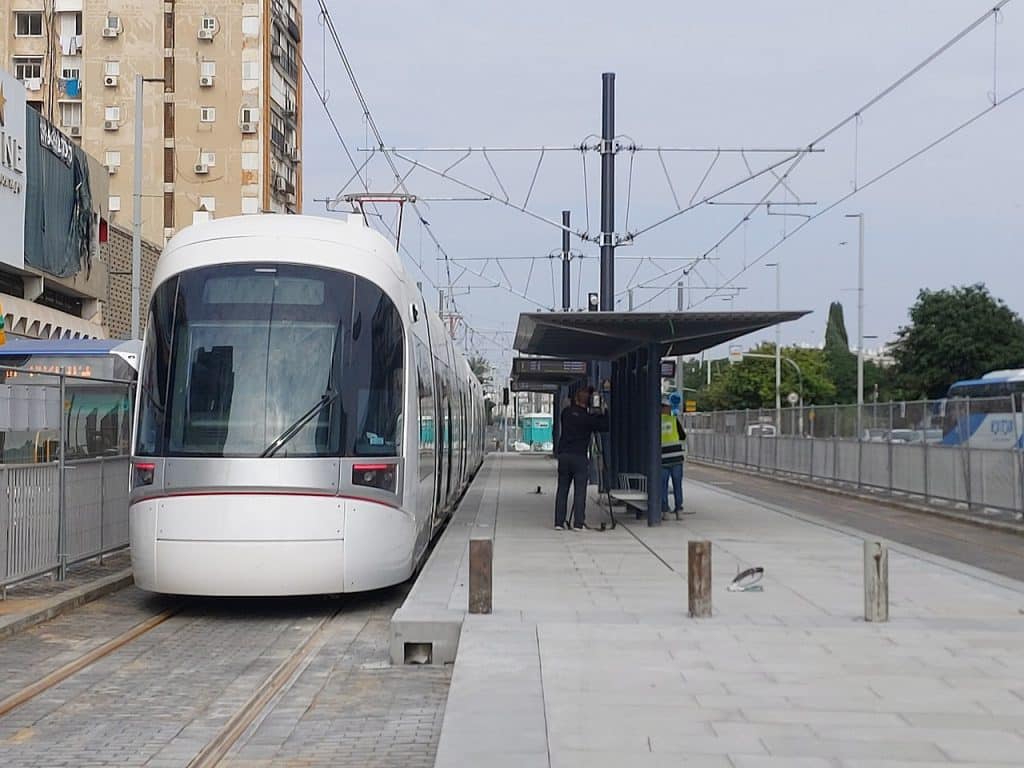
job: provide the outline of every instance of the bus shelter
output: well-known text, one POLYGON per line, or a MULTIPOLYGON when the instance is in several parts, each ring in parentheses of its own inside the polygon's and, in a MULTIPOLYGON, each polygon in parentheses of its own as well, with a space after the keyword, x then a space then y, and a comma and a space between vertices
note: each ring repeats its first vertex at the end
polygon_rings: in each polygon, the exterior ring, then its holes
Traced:
POLYGON ((673 312, 651 313, 625 312, 558 312, 524 313, 520 315, 514 347, 522 354, 600 363, 602 389, 607 390, 610 426, 605 470, 609 478, 624 472, 644 474, 647 479, 647 505, 648 525, 660 525, 662 500, 660 426, 661 380, 661 358, 668 356, 692 355, 777 324, 794 320, 806 315, 808 311, 777 311, 773 312, 673 312))

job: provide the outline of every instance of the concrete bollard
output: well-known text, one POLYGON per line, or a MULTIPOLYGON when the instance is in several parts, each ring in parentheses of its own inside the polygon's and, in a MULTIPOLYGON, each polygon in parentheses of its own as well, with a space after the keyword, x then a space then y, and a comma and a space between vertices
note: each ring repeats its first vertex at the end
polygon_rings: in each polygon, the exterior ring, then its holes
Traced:
POLYGON ((493 540, 489 538, 471 538, 469 544, 469 584, 468 611, 472 614, 490 614, 492 610, 492 574, 493 540))
POLYGON ((711 578, 711 541, 688 541, 688 575, 689 613, 692 618, 706 618, 712 615, 711 578))
POLYGON ((864 541, 864 610, 865 620, 871 622, 887 622, 889 617, 888 592, 888 554, 886 545, 876 541, 864 541))

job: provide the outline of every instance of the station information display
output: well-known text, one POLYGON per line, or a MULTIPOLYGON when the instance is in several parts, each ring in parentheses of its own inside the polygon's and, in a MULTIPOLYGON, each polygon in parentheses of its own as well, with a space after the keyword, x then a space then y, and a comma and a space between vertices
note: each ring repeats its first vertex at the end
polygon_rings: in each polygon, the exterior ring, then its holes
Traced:
POLYGON ((540 374, 587 375, 587 362, 579 360, 567 360, 548 358, 514 358, 513 363, 513 374, 540 374))

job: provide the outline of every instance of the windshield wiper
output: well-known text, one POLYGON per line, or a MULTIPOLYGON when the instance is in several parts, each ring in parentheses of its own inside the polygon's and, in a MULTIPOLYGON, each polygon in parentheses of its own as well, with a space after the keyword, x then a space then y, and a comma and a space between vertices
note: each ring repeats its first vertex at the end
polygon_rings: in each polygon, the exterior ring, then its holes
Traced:
POLYGON ((287 428, 260 454, 260 458, 271 457, 281 448, 300 432, 302 428, 325 408, 336 400, 340 393, 336 391, 330 391, 321 396, 320 400, 287 428))

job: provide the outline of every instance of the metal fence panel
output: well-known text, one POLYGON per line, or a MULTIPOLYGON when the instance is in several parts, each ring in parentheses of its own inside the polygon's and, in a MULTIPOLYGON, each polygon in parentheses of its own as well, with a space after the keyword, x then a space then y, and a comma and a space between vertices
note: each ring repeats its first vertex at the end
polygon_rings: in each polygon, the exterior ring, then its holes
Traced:
POLYGON ((1017 509, 1019 481, 1017 476, 1018 464, 1014 451, 977 449, 971 451, 971 483, 973 503, 984 507, 1003 509, 1017 509))
POLYGON ((106 552, 129 544, 129 492, 130 456, 103 459, 103 525, 102 550, 106 552))
POLYGON ((58 527, 59 523, 58 492, 59 473, 56 463, 25 466, 8 466, 5 473, 7 481, 5 490, 9 505, 9 526, 7 534, 7 563, 4 584, 55 568, 59 564, 58 551, 58 527))
POLYGON ((892 468, 893 490, 922 496, 926 496, 926 444, 895 444, 891 445, 892 453, 892 468))
POLYGON ((889 488, 889 445, 885 443, 863 441, 861 445, 860 458, 861 463, 860 474, 860 481, 861 485, 877 488, 889 488))
POLYGON ((101 517, 102 501, 102 460, 95 459, 67 463, 65 486, 65 512, 67 540, 67 561, 70 563, 99 553, 101 549, 102 533, 101 517))

